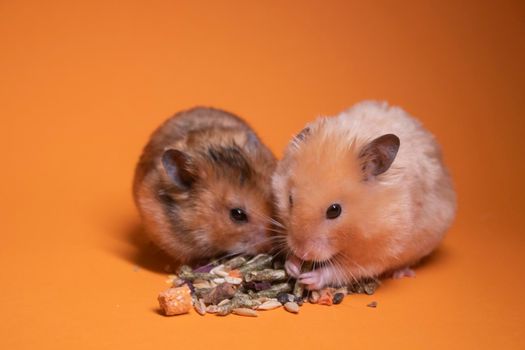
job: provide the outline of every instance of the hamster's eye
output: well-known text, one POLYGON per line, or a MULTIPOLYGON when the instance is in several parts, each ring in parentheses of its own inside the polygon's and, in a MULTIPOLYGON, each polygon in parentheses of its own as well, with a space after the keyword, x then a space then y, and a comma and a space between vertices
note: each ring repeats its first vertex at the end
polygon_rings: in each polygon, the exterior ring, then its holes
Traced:
POLYGON ((326 211, 326 218, 329 219, 334 219, 340 216, 342 209, 340 205, 336 203, 337 204, 334 204, 330 205, 326 211))
POLYGON ((291 208, 293 205, 293 199, 291 194, 289 194, 289 199, 288 197, 289 200, 289 204, 291 208))
POLYGON ((245 213, 243 209, 237 208, 235 208, 230 210, 230 217, 233 221, 238 223, 247 222, 248 220, 247 214, 245 213))

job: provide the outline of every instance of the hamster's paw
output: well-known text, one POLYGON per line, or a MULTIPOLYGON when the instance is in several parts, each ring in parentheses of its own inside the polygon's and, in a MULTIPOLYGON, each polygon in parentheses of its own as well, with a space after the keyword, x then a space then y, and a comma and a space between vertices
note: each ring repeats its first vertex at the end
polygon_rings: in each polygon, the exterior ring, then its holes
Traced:
POLYGON ((301 272, 301 267, 302 263, 300 259, 299 259, 295 256, 291 256, 285 263, 285 269, 288 275, 289 275, 295 278, 298 278, 301 272))
POLYGON ((308 290, 318 290, 324 287, 324 286, 333 282, 333 274, 331 270, 327 268, 321 268, 309 272, 303 273, 299 276, 299 282, 305 285, 308 290))
POLYGON ((395 279, 400 279, 404 277, 415 277, 416 275, 415 271, 409 267, 405 267, 397 270, 393 272, 392 278, 395 279))

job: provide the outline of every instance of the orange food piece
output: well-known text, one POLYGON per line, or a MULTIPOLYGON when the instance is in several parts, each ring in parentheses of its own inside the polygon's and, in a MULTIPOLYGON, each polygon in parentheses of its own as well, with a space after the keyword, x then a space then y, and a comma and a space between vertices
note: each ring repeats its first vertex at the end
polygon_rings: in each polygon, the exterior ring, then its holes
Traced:
POLYGON ((231 277, 238 278, 242 278, 242 275, 240 271, 236 269, 232 270, 227 274, 231 277))
POLYGON ((184 286, 174 288, 170 288, 160 293, 158 297, 159 304, 165 315, 169 316, 183 314, 189 312, 192 307, 192 302, 191 291, 187 285, 182 285, 184 286))
POLYGON ((320 296, 317 302, 317 303, 321 305, 325 305, 329 306, 333 304, 333 297, 332 292, 330 288, 325 288, 321 290, 320 291, 320 296))

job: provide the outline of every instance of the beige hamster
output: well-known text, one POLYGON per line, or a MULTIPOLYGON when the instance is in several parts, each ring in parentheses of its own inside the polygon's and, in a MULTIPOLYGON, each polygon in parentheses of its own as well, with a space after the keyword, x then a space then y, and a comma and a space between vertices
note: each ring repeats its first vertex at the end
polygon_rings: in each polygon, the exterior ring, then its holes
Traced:
POLYGON ((222 110, 199 107, 178 113, 163 124, 154 132, 145 148, 136 168, 133 189, 134 198, 146 230, 152 240, 179 263, 189 263, 224 254, 246 253, 253 254, 263 251, 268 247, 269 230, 272 211, 271 176, 276 164, 275 157, 246 123, 238 117, 222 110))
POLYGON ((417 121, 400 108, 377 102, 362 102, 335 117, 318 119, 308 124, 304 130, 291 141, 276 169, 272 182, 279 217, 287 229, 286 240, 290 253, 285 269, 311 289, 333 284, 343 284, 363 278, 393 273, 395 277, 412 274, 410 267, 434 250, 453 221, 456 208, 456 198, 450 176, 442 161, 440 149, 433 136, 417 121), (318 267, 310 272, 300 273, 301 261, 314 261, 318 267))

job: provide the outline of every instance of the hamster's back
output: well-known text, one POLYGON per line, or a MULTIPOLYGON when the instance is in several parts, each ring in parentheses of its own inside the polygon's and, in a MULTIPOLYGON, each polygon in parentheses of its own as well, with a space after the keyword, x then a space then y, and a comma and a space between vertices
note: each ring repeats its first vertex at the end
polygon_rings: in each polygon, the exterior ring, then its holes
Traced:
POLYGON ((152 134, 142 153, 137 165, 133 185, 135 195, 141 182, 148 173, 154 170, 163 152, 167 147, 187 138, 190 133, 207 130, 213 133, 214 129, 228 130, 232 130, 244 132, 250 132, 250 128, 246 123, 236 116, 225 111, 213 108, 205 107, 196 107, 178 113, 161 124, 152 134))
POLYGON ((356 105, 338 117, 349 132, 357 138, 361 138, 358 142, 366 143, 384 134, 396 134, 400 140, 400 148, 390 170, 384 174, 383 181, 399 188, 405 192, 406 208, 410 208, 414 228, 420 227, 414 231, 425 235, 430 231, 437 233, 435 237, 439 240, 451 223, 455 214, 456 204, 455 192, 448 171, 443 162, 440 147, 432 134, 424 128, 418 120, 412 117, 401 108, 389 106, 386 102, 379 102, 367 101, 356 105))

